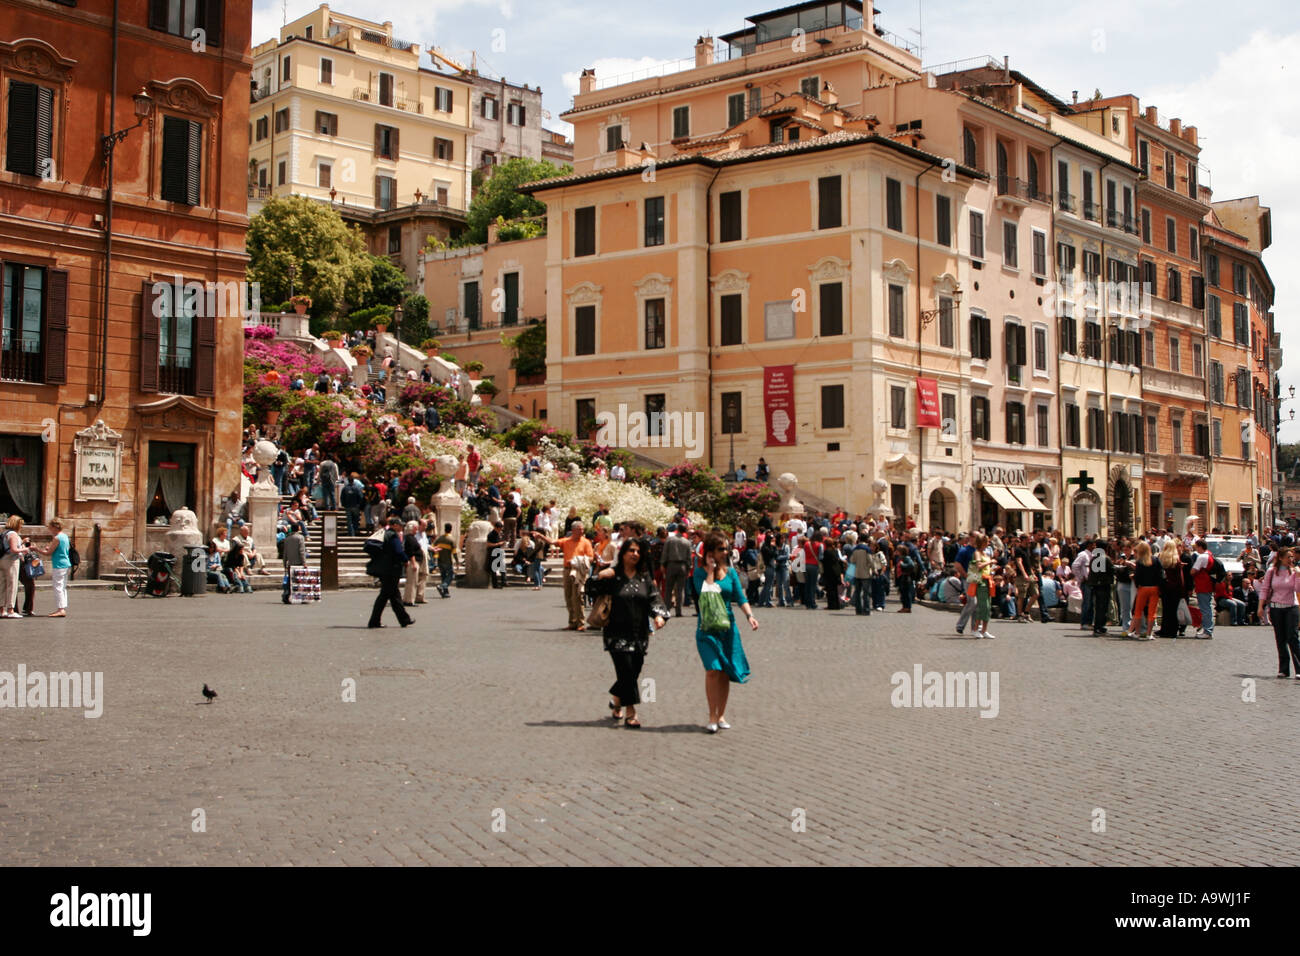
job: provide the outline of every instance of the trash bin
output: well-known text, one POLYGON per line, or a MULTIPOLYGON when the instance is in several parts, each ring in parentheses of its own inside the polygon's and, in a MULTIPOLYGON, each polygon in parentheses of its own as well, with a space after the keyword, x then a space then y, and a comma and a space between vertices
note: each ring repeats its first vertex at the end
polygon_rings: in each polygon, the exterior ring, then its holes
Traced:
POLYGON ((182 562, 179 569, 181 578, 181 596, 202 595, 206 593, 207 575, 207 548, 200 545, 185 548, 182 562))

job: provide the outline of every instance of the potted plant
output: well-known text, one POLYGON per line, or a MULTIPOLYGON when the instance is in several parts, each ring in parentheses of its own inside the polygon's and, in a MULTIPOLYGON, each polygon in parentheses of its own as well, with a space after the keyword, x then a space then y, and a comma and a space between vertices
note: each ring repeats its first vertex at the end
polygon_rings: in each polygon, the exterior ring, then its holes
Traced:
POLYGON ((438 352, 441 348, 441 344, 439 340, 431 338, 423 341, 420 346, 420 350, 428 354, 432 354, 438 352))
POLYGON ((386 312, 380 312, 373 317, 370 321, 371 327, 378 333, 386 333, 390 318, 390 314, 386 312))
POLYGON ((366 362, 373 354, 373 350, 367 345, 363 344, 359 344, 350 349, 350 354, 360 362, 366 362))
POLYGON ((490 378, 479 382, 475 389, 475 393, 486 397, 490 400, 496 396, 500 390, 490 378))
POLYGON ((342 341, 343 337, 343 333, 338 330, 328 330, 322 333, 321 338, 329 344, 331 348, 339 348, 338 343, 342 341))
POLYGON ((484 363, 477 360, 473 360, 466 363, 463 367, 469 373, 477 375, 479 373, 481 373, 484 367, 484 363))
POLYGON ((291 297, 290 302, 296 313, 302 316, 312 305, 312 300, 310 296, 304 295, 296 295, 291 297))

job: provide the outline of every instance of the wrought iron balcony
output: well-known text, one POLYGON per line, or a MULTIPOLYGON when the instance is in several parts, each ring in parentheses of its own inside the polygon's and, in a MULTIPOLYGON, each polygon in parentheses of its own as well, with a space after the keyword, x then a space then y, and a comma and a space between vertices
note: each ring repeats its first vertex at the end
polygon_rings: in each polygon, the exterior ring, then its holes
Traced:
POLYGON ((1101 215, 1101 207, 1099 203, 1085 200, 1082 204, 1084 218, 1092 221, 1099 222, 1101 215))
POLYGON ((1066 193, 1058 193, 1057 200, 1058 209, 1073 214, 1077 212, 1077 198, 1066 193))

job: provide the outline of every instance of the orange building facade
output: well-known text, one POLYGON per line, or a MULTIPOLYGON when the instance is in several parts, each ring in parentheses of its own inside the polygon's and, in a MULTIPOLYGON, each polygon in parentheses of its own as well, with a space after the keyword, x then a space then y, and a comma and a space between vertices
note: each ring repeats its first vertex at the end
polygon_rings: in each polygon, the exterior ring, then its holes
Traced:
POLYGON ((0 259, 4 272, 3 348, 0 359, 0 511, 20 515, 37 530, 56 516, 73 535, 91 574, 116 565, 114 549, 147 551, 164 546, 167 517, 181 506, 196 511, 202 528, 214 517, 220 497, 238 486, 242 396, 242 313, 250 297, 244 288, 250 7, 246 0, 209 0, 196 22, 193 5, 174 0, 121 0, 118 21, 110 0, 84 0, 76 6, 6 0, 0 3, 0 135, 0 259), (104 139, 117 130, 111 165, 104 139))

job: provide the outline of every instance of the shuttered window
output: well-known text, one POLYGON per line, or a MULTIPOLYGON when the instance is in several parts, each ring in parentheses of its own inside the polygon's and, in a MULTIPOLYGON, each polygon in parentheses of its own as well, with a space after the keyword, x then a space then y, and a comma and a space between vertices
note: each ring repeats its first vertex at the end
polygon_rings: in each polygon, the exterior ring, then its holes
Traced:
POLYGON ((34 84, 11 79, 8 94, 8 115, 6 145, 6 171, 27 175, 53 178, 53 171, 50 165, 53 155, 54 90, 34 84))
POLYGON ((820 286, 820 326, 819 335, 824 336, 837 336, 843 334, 844 329, 843 320, 843 287, 841 283, 828 283, 820 286))
POLYGON ((0 380, 53 384, 66 384, 68 272, 11 262, 0 263, 3 276, 3 312, 0 316, 2 339, 0 343, 0 380))
POLYGON ((741 345, 743 341, 743 297, 738 294, 721 296, 721 346, 741 345))
POLYGON ((374 155, 382 159, 397 161, 400 154, 399 129, 381 124, 375 124, 374 155))
POLYGON ((823 177, 818 180, 819 212, 818 229, 836 228, 842 226, 841 197, 841 178, 837 176, 823 177))
POLYGON ((141 392, 191 395, 210 398, 216 395, 215 371, 217 295, 207 293, 188 302, 185 294, 178 295, 174 280, 156 283, 147 279, 143 282, 141 305, 140 388, 141 392))
POLYGON ((595 320, 596 310, 595 306, 580 306, 575 309, 575 355, 590 355, 595 354, 595 320))
POLYGON ((827 385, 821 387, 821 428, 827 429, 845 428, 844 385, 827 385))
POLYGON ((395 204, 396 188, 396 181, 393 177, 378 175, 375 179, 375 207, 384 210, 393 208, 395 204))
POLYGON ((594 255, 596 250, 596 229, 595 210, 594 206, 575 208, 574 215, 574 256, 578 257, 594 255))
POLYGON ((202 125, 194 121, 168 115, 164 116, 161 179, 161 197, 166 201, 195 206, 201 205, 201 169, 202 125))
POLYGON ((222 38, 223 8, 222 0, 149 0, 149 28, 193 40, 195 29, 202 29, 204 44, 210 46, 219 46, 222 38))

